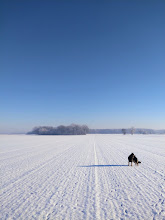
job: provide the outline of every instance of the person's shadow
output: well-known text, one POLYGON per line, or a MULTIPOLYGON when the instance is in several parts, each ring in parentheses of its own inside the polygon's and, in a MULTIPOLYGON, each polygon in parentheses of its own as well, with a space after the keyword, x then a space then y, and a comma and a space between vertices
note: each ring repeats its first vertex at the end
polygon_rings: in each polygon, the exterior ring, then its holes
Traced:
POLYGON ((81 166, 77 166, 80 167, 125 167, 129 165, 83 165, 81 166))

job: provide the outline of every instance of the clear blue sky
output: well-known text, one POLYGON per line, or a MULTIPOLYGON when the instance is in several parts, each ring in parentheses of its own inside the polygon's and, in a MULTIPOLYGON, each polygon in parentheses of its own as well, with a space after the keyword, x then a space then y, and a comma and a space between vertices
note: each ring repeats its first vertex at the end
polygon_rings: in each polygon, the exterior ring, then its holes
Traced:
POLYGON ((7 1, 1 0, 0 5, 1 11, 0 28, 0 132, 15 132, 28 131, 37 125, 48 125, 57 126, 61 124, 67 125, 71 123, 86 124, 91 128, 115 128, 132 127, 160 129, 165 128, 165 12, 165 0, 154 0, 125 0, 89 1, 57 0, 34 1, 24 0, 7 1))

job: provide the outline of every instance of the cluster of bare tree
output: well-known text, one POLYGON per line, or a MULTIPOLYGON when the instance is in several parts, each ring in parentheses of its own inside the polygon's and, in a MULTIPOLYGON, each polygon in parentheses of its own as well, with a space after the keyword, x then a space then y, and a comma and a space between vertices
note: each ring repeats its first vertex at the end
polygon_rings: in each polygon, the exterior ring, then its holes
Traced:
POLYGON ((127 132, 127 130, 123 128, 122 131, 123 134, 125 135, 127 132))
POLYGON ((135 129, 136 128, 132 127, 129 129, 124 129, 123 127, 122 132, 125 136, 126 133, 131 133, 133 135, 135 133, 135 129))
POLYGON ((124 129, 124 128, 121 130, 124 135, 127 134, 133 134, 131 135, 136 134, 165 134, 165 130, 160 130, 146 129, 136 128, 136 129, 133 127, 132 127, 128 129, 124 129))
POLYGON ((87 125, 82 125, 72 124, 68 126, 59 125, 61 126, 56 127, 46 126, 42 126, 36 127, 30 132, 27 133, 29 134, 46 135, 87 135, 85 134, 89 133, 89 129, 87 125))

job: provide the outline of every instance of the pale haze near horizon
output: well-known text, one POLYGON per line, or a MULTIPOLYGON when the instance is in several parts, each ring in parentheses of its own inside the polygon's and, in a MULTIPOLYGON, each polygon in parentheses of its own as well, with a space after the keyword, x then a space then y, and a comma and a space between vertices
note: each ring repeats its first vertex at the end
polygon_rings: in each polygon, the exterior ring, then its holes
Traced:
POLYGON ((86 124, 91 128, 128 128, 133 126, 137 128, 165 129, 165 104, 164 100, 165 94, 165 30, 164 26, 165 16, 165 1, 148 1, 142 2, 136 1, 93 1, 74 1, 70 2, 46 1, 1 1, 2 15, 1 41, 0 94, 1 105, 0 112, 0 133, 22 133, 32 130, 33 127, 46 125, 50 126, 67 125, 73 123, 86 124))

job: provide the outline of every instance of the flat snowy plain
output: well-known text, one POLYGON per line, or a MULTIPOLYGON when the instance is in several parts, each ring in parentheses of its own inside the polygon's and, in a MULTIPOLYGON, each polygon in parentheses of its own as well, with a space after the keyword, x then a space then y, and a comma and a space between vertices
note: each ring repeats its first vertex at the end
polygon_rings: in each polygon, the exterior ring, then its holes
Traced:
POLYGON ((75 136, 44 136, 22 135, 0 135, 1 189, 0 201, 1 209, 0 219, 29 219, 47 219, 60 220, 65 219, 69 220, 92 219, 101 220, 108 219, 140 219, 145 220, 156 219, 160 220, 165 218, 165 135, 97 135, 75 136), (132 151, 142 163, 138 166, 128 166, 127 157, 132 151))

